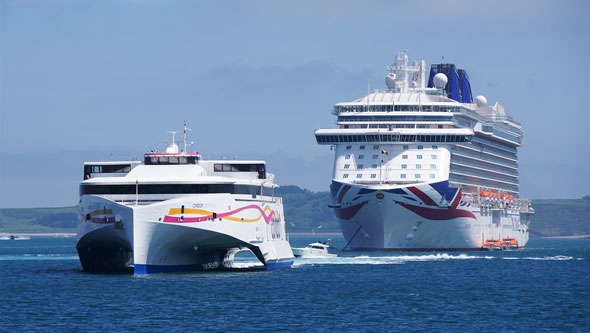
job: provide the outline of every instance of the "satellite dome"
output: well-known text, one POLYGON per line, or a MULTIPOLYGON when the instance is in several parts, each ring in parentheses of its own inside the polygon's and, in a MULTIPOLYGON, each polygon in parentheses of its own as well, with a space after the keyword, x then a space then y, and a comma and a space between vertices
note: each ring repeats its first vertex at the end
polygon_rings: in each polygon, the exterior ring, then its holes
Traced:
POLYGON ((395 87, 395 82, 396 76, 394 73, 390 73, 386 76, 385 81, 386 85, 388 89, 394 89, 395 87))
POLYGON ((486 105, 487 104, 487 100, 484 96, 480 95, 475 98, 475 102, 477 106, 482 107, 486 105))
POLYGON ((437 89, 444 89, 448 81, 448 79, 446 75, 442 73, 439 73, 434 76, 433 81, 434 84, 437 89))

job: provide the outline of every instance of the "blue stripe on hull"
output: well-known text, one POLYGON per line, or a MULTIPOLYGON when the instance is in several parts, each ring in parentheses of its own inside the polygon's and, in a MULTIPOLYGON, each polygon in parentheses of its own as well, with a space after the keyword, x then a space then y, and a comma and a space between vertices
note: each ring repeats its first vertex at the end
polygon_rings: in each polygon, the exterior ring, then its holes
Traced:
POLYGON ((134 264, 134 275, 140 275, 152 273, 177 272, 183 272, 196 271, 200 269, 202 265, 152 265, 134 264))
POLYGON ((286 262, 267 263, 265 266, 267 271, 268 270, 273 270, 278 269, 289 268, 292 266, 293 262, 294 261, 284 261, 286 262))

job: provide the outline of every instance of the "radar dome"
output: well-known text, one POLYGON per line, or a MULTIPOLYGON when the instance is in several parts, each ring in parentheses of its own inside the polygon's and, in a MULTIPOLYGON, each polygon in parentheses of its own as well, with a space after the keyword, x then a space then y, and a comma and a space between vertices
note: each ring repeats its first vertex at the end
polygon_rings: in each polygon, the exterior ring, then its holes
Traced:
POLYGON ((448 81, 448 79, 446 75, 442 73, 439 73, 434 76, 433 81, 434 84, 437 89, 444 89, 448 81))
POLYGON ((390 73, 386 76, 385 81, 386 85, 388 89, 394 89, 395 87, 395 82, 396 76, 394 73, 390 73))
POLYGON ((487 104, 487 100, 484 96, 480 95, 475 98, 475 102, 477 106, 482 107, 486 105, 487 104))

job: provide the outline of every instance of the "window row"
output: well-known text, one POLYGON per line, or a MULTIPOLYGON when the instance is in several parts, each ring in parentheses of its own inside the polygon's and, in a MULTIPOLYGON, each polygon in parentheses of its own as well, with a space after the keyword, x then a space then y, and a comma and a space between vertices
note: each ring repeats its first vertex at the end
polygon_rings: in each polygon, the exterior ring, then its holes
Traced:
POLYGON ((195 194, 218 193, 243 194, 250 194, 252 195, 261 194, 265 196, 271 196, 273 192, 272 187, 263 187, 251 185, 221 184, 144 184, 134 185, 96 185, 82 184, 80 187, 80 195, 135 195, 137 193, 141 195, 146 194, 195 194))
MULTIPOLYGON (((356 179, 362 179, 364 175, 362 173, 358 173, 357 175, 356 173, 356 179)), ((416 179, 420 179, 422 178, 422 174, 414 174, 414 178, 416 179)), ((407 175, 408 174, 402 173, 399 178, 404 179, 408 178, 407 175)), ((431 179, 435 179, 436 177, 436 175, 434 174, 430 174, 427 176, 431 179)), ((346 173, 342 175, 342 178, 347 179, 349 178, 349 174, 347 173, 346 173)), ((374 174, 370 174, 370 178, 374 179, 375 177, 376 179, 377 174, 373 173, 374 174)))
MULTIPOLYGON (((425 149, 424 148, 424 146, 422 145, 418 145, 415 147, 419 150, 425 149)), ((379 149, 379 145, 373 145, 372 149, 374 150, 378 150, 379 149)), ((403 150, 407 150, 409 149, 409 145, 403 145, 402 148, 403 150)), ((351 150, 352 148, 352 146, 351 145, 347 145, 345 148, 345 150, 351 150)), ((365 150, 366 146, 364 145, 360 145, 359 148, 359 150, 365 150)), ((430 147, 434 150, 438 149, 438 147, 437 145, 433 145, 430 147)))
POLYGON ((420 121, 452 121, 452 115, 446 116, 414 116, 410 115, 408 116, 338 116, 337 122, 383 122, 420 121))
POLYGON ((334 106, 334 113, 338 114, 344 112, 381 112, 404 111, 413 111, 436 112, 458 112, 463 108, 455 106, 424 105, 369 105, 367 108, 367 105, 344 105, 334 106))
MULTIPOLYGON (((364 168, 364 164, 358 164, 357 166, 357 170, 365 169, 364 168)), ((422 164, 415 164, 415 169, 422 169, 422 164)), ((405 164, 401 164, 401 169, 407 169, 409 165, 405 164)), ((435 164, 430 164, 430 169, 437 169, 437 165, 435 164)), ((344 167, 344 169, 350 169, 351 165, 349 164, 345 164, 344 167)), ((377 168, 377 164, 373 164, 372 163, 371 168, 377 168)))
POLYGON ((317 143, 330 143, 363 142, 447 142, 451 143, 460 142, 470 142, 472 135, 411 135, 389 134, 372 134, 356 135, 344 134, 340 135, 324 134, 316 134, 316 139, 317 143))
MULTIPOLYGON (((352 154, 348 154, 344 156, 346 160, 350 160, 353 155, 352 154)), ((361 154, 359 154, 357 159, 360 160, 364 159, 365 155, 361 154)), ((410 155, 406 154, 402 154, 402 159, 408 159, 410 155)), ((431 156, 431 159, 436 160, 438 156, 439 155, 433 154, 429 156, 431 156)), ((423 155, 421 154, 417 154, 416 157, 416 159, 423 159, 423 155)), ((378 155, 372 155, 372 159, 377 159, 378 157, 378 155)))

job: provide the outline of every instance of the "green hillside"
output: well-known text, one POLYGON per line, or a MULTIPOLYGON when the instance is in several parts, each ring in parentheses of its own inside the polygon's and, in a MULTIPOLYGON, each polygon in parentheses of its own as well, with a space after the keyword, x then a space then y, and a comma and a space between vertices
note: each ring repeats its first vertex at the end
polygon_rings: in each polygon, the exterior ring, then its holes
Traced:
MULTIPOLYGON (((277 191, 277 195, 283 197, 285 216, 287 223, 287 232, 339 232, 339 228, 332 210, 326 206, 331 201, 329 192, 314 192, 294 186, 282 186, 277 191)), ((579 235, 590 235, 590 196, 579 199, 533 200, 533 206, 536 211, 531 227, 531 237, 537 237, 579 235)), ((0 209, 0 232, 14 233, 25 232, 75 232, 76 224, 76 207, 71 207, 57 208, 4 209, 0 209)))
POLYGON ((586 196, 581 199, 562 199, 540 200, 533 200, 532 203, 535 210, 535 215, 531 224, 531 237, 561 236, 574 235, 590 235, 590 196, 586 196))
POLYGON ((76 207, 63 207, 59 208, 30 208, 8 209, 0 209, 0 232, 25 233, 75 232, 77 215, 76 211, 76 207))

